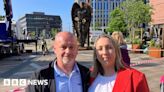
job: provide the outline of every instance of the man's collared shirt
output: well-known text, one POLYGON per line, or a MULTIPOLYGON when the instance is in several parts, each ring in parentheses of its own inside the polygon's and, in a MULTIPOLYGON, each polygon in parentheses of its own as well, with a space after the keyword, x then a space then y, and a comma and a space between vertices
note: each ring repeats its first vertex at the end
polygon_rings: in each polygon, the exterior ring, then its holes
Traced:
POLYGON ((70 75, 69 76, 67 75, 63 72, 57 67, 56 62, 54 64, 54 73, 56 84, 56 92, 82 92, 82 84, 81 75, 78 67, 77 64, 75 64, 73 69, 70 75))

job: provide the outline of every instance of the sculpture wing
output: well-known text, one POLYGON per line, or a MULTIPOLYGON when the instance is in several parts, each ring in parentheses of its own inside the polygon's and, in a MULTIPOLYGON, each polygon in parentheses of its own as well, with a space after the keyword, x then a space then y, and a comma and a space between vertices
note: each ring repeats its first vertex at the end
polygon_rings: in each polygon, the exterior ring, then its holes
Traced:
POLYGON ((71 13, 73 25, 75 23, 75 19, 74 21, 75 17, 77 17, 77 13, 80 9, 80 7, 78 3, 74 3, 72 7, 71 13))

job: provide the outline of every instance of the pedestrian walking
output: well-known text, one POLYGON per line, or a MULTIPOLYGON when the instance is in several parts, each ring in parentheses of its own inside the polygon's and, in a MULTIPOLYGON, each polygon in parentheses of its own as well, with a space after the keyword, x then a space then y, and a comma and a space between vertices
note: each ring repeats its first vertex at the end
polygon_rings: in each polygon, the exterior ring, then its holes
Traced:
POLYGON ((124 42, 124 38, 122 32, 118 31, 116 31, 112 33, 112 37, 118 44, 120 48, 121 52, 122 58, 126 65, 130 66, 130 59, 129 54, 127 49, 127 45, 125 41, 124 42))
POLYGON ((46 41, 43 39, 42 40, 41 44, 42 46, 42 54, 44 55, 48 54, 48 50, 46 41))

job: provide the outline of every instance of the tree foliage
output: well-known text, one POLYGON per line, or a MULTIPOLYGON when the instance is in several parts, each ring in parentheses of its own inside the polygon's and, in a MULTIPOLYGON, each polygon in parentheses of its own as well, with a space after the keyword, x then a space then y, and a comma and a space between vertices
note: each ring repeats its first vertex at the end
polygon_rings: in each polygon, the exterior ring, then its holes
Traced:
MULTIPOLYGON (((143 26, 141 25, 146 24, 148 24, 151 20, 151 14, 152 14, 150 5, 148 4, 146 4, 142 1, 144 0, 126 0, 126 1, 122 3, 121 7, 124 13, 124 16, 127 26, 128 29, 130 34, 130 38, 133 39, 135 38, 135 34, 137 30, 142 30, 141 26, 142 28, 143 26)), ((140 31, 141 33, 143 32, 141 31, 140 31)))
POLYGON ((35 31, 31 31, 30 34, 32 38, 35 38, 36 34, 36 32, 35 31))
POLYGON ((124 13, 124 17, 126 22, 128 26, 127 25, 128 29, 134 28, 138 28, 142 26, 140 25, 144 23, 149 23, 151 20, 151 12, 150 10, 151 8, 149 4, 144 4, 143 0, 127 0, 123 2, 121 6, 122 10, 124 13))
POLYGON ((96 22, 94 26, 93 25, 94 30, 99 30, 100 28, 100 23, 98 22, 96 22))
POLYGON ((138 30, 144 22, 146 24, 150 22, 151 20, 151 8, 149 4, 146 4, 142 1, 144 0, 126 0, 120 5, 121 6, 115 9, 111 12, 111 16, 109 20, 110 20, 109 22, 107 31, 111 31, 109 32, 116 31, 122 31, 129 30, 129 32, 134 30, 138 30))
POLYGON ((0 21, 4 20, 5 17, 0 15, 0 21))
POLYGON ((119 8, 117 8, 113 10, 110 15, 110 19, 111 19, 108 25, 107 31, 109 32, 120 31, 124 32, 126 29, 126 24, 124 18, 123 11, 119 8))
POLYGON ((50 34, 51 32, 51 36, 54 37, 58 31, 56 28, 52 28, 50 34))

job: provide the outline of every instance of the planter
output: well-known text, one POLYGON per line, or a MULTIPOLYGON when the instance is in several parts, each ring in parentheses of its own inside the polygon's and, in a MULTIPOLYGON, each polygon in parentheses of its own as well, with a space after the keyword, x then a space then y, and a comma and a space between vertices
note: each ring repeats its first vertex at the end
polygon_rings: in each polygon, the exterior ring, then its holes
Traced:
POLYGON ((139 49, 140 49, 140 44, 132 44, 132 52, 136 53, 140 53, 141 52, 136 50, 139 49))
POLYGON ((149 47, 148 51, 148 55, 152 57, 159 58, 161 58, 161 48, 151 47, 149 47))

